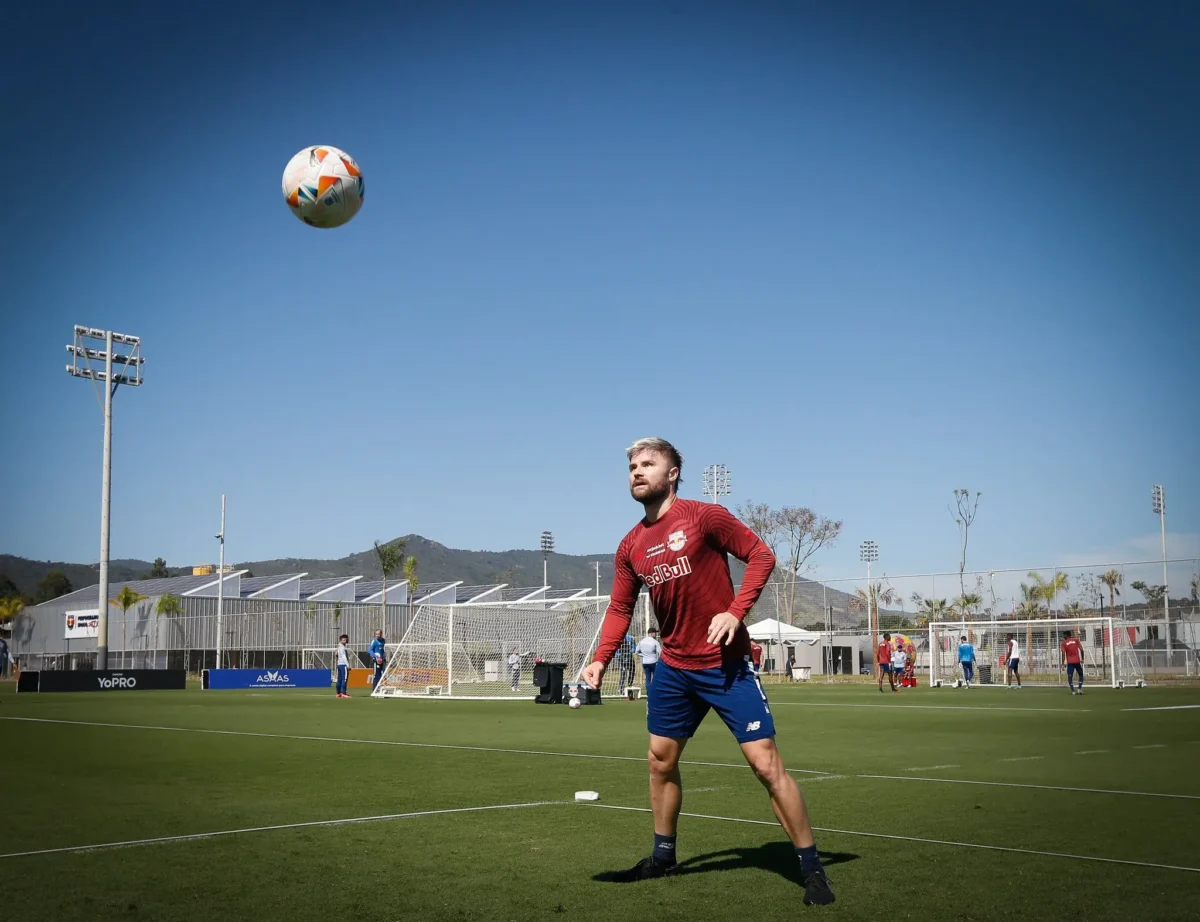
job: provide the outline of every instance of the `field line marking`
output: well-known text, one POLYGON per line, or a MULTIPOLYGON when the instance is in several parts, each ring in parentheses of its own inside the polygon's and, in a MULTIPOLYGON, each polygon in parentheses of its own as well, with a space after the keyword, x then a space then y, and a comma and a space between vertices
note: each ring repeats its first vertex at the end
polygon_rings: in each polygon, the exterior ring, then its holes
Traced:
POLYGON ((1047 707, 972 706, 968 705, 932 705, 865 703, 811 702, 781 701, 776 700, 771 702, 772 706, 780 705, 814 707, 851 707, 862 708, 909 709, 923 710, 928 709, 951 710, 990 711, 1045 712, 1090 713, 1090 709, 1047 707))
MULTIPOLYGON (((813 827, 814 831, 831 834, 864 837, 1012 853, 1107 863, 1148 868, 1200 873, 1200 867, 1190 867, 1077 854, 926 838, 819 827, 813 827)), ((690 813, 680 813, 686 817, 766 826, 778 828, 778 821, 760 820, 690 813)), ((587 807, 651 813, 649 808, 593 803, 587 803, 587 807)))
POLYGON ((1163 748, 1167 748, 1166 744, 1146 744, 1144 745, 1137 745, 1132 747, 1133 749, 1138 750, 1152 749, 1163 748))
POLYGON ((1111 750, 1103 749, 1093 750, 1076 751, 1075 754, 1079 755, 1096 754, 1108 753, 1111 750))
POLYGON ((911 767, 904 770, 906 771, 916 771, 935 770, 955 768, 962 767, 958 764, 944 764, 942 765, 937 765, 917 767, 911 767))
POLYGON ((1042 760, 1045 756, 1035 755, 1036 756, 1016 757, 1004 758, 997 761, 1002 762, 1016 762, 1025 761, 1042 760))
POLYGON ((157 844, 199 840, 250 833, 317 827, 325 827, 451 814, 514 809, 554 805, 566 805, 566 801, 535 802, 478 806, 359 817, 272 825, 122 841, 79 846, 71 846, 0 854, 0 859, 6 859, 53 854, 78 853, 157 844))
POLYGON ((908 781, 961 784, 1084 793, 1149 797, 1172 799, 1200 800, 1200 795, 1190 794, 1151 792, 1120 790, 1098 789, 1079 787, 1031 784, 1027 783, 1001 782, 977 780, 867 774, 859 774, 854 777, 866 779, 908 781))
POLYGON ((1161 706, 1152 707, 1134 708, 1123 708, 1121 712, 1132 712, 1155 711, 1169 710, 1192 709, 1200 708, 1200 704, 1191 704, 1187 705, 1161 706))
MULTIPOLYGON (((638 762, 645 763, 645 757, 530 750, 416 742, 280 734, 263 732, 128 724, 14 716, 0 716, 0 721, 10 721, 94 727, 205 734, 315 742, 330 742, 458 751, 579 758, 586 759, 638 762)), ((746 763, 727 763, 681 760, 680 764, 707 767, 750 768, 746 763)), ((830 774, 824 771, 790 768, 787 772, 821 776, 830 774)))

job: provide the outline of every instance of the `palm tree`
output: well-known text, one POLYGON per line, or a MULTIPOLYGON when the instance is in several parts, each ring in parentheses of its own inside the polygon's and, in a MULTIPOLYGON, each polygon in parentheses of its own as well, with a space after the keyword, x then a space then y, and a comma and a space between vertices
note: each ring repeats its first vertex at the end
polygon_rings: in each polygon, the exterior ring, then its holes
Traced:
POLYGON ((25 606, 24 600, 18 597, 11 597, 7 598, 0 598, 0 625, 15 619, 21 612, 25 606))
POLYGON ((929 623, 944 620, 948 612, 948 604, 946 599, 923 598, 919 593, 913 593, 911 599, 918 607, 918 614, 914 624, 918 627, 927 627, 929 623))
POLYGON ((386 622, 387 582, 392 574, 402 567, 404 560, 405 543, 403 539, 398 539, 388 544, 381 544, 377 539, 374 543, 374 548, 382 575, 381 611, 386 622))
MULTIPOLYGON (((155 612, 156 616, 167 616, 168 618, 183 614, 183 609, 181 599, 177 596, 167 593, 159 598, 155 608, 155 612)), ((159 646, 158 639, 158 625, 159 623, 156 617, 155 626, 155 655, 159 646)))
POLYGON ((866 590, 860 588, 856 590, 856 595, 867 604, 868 614, 868 631, 871 632, 872 621, 871 616, 872 606, 876 617, 874 623, 876 631, 872 633, 873 638, 879 627, 878 619, 880 602, 886 606, 894 603, 899 597, 898 593, 891 587, 884 587, 880 581, 868 586, 866 590))
POLYGON ((403 565, 403 570, 404 576, 408 584, 409 594, 409 601, 410 613, 413 599, 420 584, 420 580, 417 573, 417 559, 410 555, 405 558, 403 565))
POLYGON ((126 664, 126 626, 128 609, 147 598, 133 590, 127 583, 113 600, 109 601, 121 608, 123 614, 122 621, 122 665, 126 664))
POLYGON ((1052 578, 1048 580, 1044 578, 1038 573, 1030 571, 1028 575, 1033 580, 1035 597, 1044 600, 1047 605, 1047 616, 1049 616, 1057 594, 1068 591, 1069 587, 1068 577, 1064 573, 1056 572, 1052 578))
POLYGON ((967 593, 953 599, 954 607, 950 610, 952 614, 957 614, 960 618, 965 619, 969 618, 978 608, 982 603, 982 597, 977 593, 967 593))
POLYGON ((1119 570, 1111 569, 1104 573, 1099 577, 1100 581, 1108 587, 1110 592, 1110 609, 1115 607, 1115 596, 1120 594, 1118 587, 1124 583, 1124 576, 1119 570))

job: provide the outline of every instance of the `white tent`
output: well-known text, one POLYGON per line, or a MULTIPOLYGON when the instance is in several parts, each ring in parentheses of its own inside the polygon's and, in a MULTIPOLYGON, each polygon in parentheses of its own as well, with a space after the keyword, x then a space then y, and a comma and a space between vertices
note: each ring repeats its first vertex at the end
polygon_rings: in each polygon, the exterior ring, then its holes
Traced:
POLYGON ((749 635, 753 640, 776 643, 791 644, 801 643, 813 646, 820 642, 822 635, 812 631, 785 624, 775 619, 766 619, 748 626, 749 635))

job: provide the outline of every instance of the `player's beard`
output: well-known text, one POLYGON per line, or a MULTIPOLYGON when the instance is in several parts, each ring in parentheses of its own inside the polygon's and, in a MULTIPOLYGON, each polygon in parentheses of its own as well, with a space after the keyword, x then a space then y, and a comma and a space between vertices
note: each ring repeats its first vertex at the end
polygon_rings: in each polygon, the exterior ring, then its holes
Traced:
POLYGON ((670 495, 670 483, 666 482, 658 485, 647 483, 640 483, 630 487, 631 496, 637 501, 645 506, 660 503, 670 495))

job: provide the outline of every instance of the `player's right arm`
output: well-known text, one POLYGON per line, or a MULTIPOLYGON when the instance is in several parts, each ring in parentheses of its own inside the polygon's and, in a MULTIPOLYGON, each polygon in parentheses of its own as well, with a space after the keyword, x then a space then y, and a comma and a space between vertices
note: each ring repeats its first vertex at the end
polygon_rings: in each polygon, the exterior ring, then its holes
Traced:
POLYGON ((630 625, 639 587, 639 581, 630 561, 625 541, 618 548, 614 561, 614 577, 610 600, 601 629, 601 636, 592 662, 583 671, 581 678, 592 688, 599 688, 604 673, 610 660, 622 642, 630 625))

